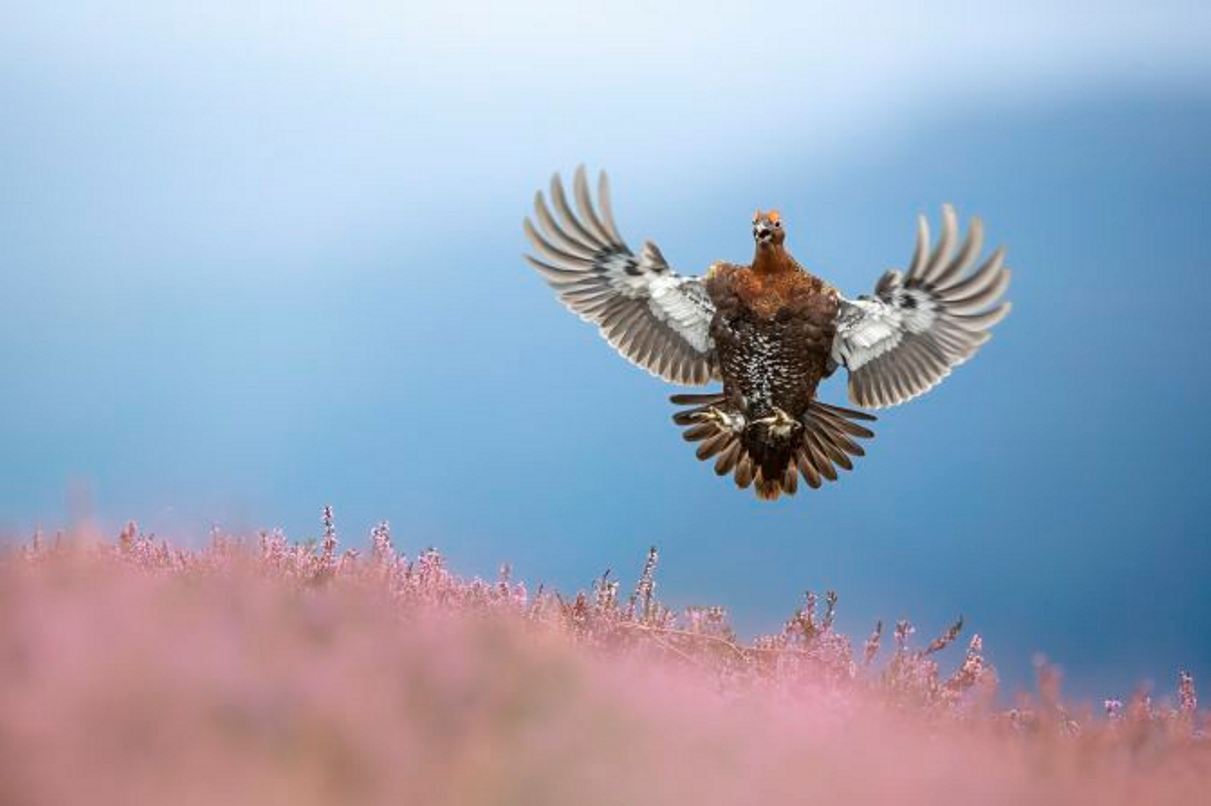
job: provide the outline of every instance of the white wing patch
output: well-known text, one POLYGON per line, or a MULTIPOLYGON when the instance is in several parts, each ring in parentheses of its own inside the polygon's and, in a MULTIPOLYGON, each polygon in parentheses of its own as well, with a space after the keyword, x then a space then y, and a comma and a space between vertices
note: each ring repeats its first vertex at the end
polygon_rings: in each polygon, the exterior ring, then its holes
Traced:
POLYGON ((831 358, 849 370, 849 398, 857 405, 876 408, 901 404, 929 390, 947 376, 953 368, 970 358, 991 335, 988 330, 1010 312, 1009 302, 997 303, 1009 284, 1010 272, 1003 265, 1004 249, 997 249, 977 270, 967 271, 982 246, 982 224, 974 218, 963 245, 952 255, 957 238, 957 218, 949 205, 943 207, 943 233, 932 252, 928 252, 928 226, 923 216, 919 219, 916 251, 907 274, 889 270, 878 283, 874 296, 850 300, 842 298, 831 358))
POLYGON ((540 257, 525 256, 555 290, 565 305, 585 320, 596 324, 607 341, 629 360, 665 380, 686 385, 705 384, 717 375, 714 348, 709 329, 715 309, 699 278, 680 276, 673 272, 654 243, 646 242, 637 257, 619 236, 610 204, 608 180, 604 172, 600 175, 598 190, 600 216, 592 203, 583 166, 576 171, 573 187, 579 217, 571 210, 558 174, 551 181, 551 209, 540 191, 535 198, 536 225, 527 218, 523 227, 540 257))
POLYGON ((698 279, 665 274, 655 277, 648 287, 649 306, 656 317, 674 329, 696 350, 704 354, 711 352, 714 348, 709 333, 709 325, 714 313, 714 307, 698 279))

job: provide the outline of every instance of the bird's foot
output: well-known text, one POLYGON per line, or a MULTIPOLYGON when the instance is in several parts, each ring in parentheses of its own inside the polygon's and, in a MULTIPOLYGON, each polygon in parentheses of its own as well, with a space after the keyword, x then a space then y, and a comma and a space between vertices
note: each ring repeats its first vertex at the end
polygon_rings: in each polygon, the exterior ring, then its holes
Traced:
POLYGON ((771 434, 784 437, 790 435, 799 424, 796 420, 780 408, 775 407, 772 414, 753 420, 753 424, 763 424, 767 425, 771 434))
POLYGON ((721 428, 739 434, 746 428, 747 421, 742 413, 725 411, 713 406, 698 414, 696 419, 703 421, 716 423, 721 428))

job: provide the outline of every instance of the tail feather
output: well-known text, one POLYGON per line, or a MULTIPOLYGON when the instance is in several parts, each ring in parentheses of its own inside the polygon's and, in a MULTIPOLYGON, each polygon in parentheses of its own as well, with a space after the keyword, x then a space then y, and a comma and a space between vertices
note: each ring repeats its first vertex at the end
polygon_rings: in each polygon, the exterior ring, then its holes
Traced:
POLYGON ((735 473, 735 482, 739 488, 746 489, 751 485, 754 479, 754 467, 751 457, 745 452, 740 456, 735 473))
POLYGON ((710 405, 721 403, 726 399, 722 393, 716 392, 714 393, 687 393, 677 394, 670 396, 670 400, 674 405, 683 406, 699 406, 710 405))
POLYGON ((795 461, 790 461, 784 471, 782 481, 782 490, 788 495, 793 495, 797 492, 799 475, 795 461))
POLYGON ((838 475, 834 465, 823 449, 818 434, 809 433, 804 436, 803 451, 807 459, 824 478, 830 481, 837 481, 838 475))
POLYGON ((776 478, 766 479, 761 469, 759 469, 756 478, 755 492, 760 500, 776 500, 782 492, 781 477, 776 478))
POLYGON ((695 453, 700 460, 714 459, 714 471, 721 476, 732 474, 736 485, 743 490, 753 486, 758 498, 769 500, 797 493, 800 474, 811 489, 819 488, 825 480, 836 481, 839 469, 853 470, 852 457, 865 456, 865 450, 855 439, 872 439, 874 432, 859 423, 876 421, 874 416, 860 411, 834 406, 813 400, 799 422, 789 435, 774 437, 765 425, 751 424, 739 431, 733 431, 711 416, 713 408, 728 415, 736 413, 723 394, 677 394, 670 399, 676 404, 688 407, 674 414, 673 421, 686 429, 682 435, 687 441, 700 443, 695 453))
POLYGON ((807 454, 805 450, 801 449, 798 453, 796 459, 798 468, 811 489, 817 489, 822 485, 822 481, 820 473, 816 468, 815 464, 807 454))
POLYGON ((713 423, 705 422, 699 422, 687 428, 682 437, 687 441, 695 442, 703 440, 718 433, 718 429, 713 423))
POLYGON ((700 415, 715 405, 722 404, 725 399, 723 394, 680 394, 671 396, 670 400, 676 405, 691 407, 675 414, 673 418, 676 424, 684 426, 698 422, 700 415))
POLYGON ((699 460, 705 460, 714 456, 734 441, 732 437, 728 432, 717 430, 714 435, 702 442, 695 454, 699 460))
POLYGON ((821 426, 820 422, 809 419, 806 426, 809 439, 813 439, 818 447, 822 448, 825 455, 835 464, 847 470, 852 470, 853 466, 847 454, 837 443, 834 435, 821 426))
POLYGON ((875 417, 864 412, 833 406, 813 401, 813 411, 821 421, 827 422, 842 432, 859 438, 868 439, 874 436, 874 432, 858 424, 854 420, 875 421, 875 417))
POLYGON ((721 452, 716 461, 714 466, 714 470, 716 474, 721 476, 726 475, 734 470, 741 455, 742 448, 738 440, 732 439, 726 448, 721 452))

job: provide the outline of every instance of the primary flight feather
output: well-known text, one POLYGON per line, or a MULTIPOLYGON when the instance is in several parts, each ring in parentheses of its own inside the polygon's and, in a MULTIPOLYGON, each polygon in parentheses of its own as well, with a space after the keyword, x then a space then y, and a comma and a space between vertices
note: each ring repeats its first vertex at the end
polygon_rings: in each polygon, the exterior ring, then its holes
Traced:
POLYGON ((870 439, 872 414, 825 404, 816 398, 817 385, 841 365, 847 369, 849 401, 865 409, 898 405, 930 390, 990 338, 989 329, 1007 315, 1011 304, 1000 301, 1011 277, 1001 248, 972 270, 983 244, 982 224, 974 218, 960 246, 957 217, 949 204, 943 207, 941 236, 931 250, 926 218, 919 217, 915 252, 906 271, 886 271, 872 295, 849 299, 802 267, 785 248, 786 225, 777 211, 757 212, 751 224, 756 249, 750 265, 716 262, 702 278, 675 274, 654 242, 645 242, 637 255, 625 244, 615 223, 606 174, 600 174, 595 206, 583 166, 572 180, 574 208, 558 175, 551 179, 549 203, 540 191, 523 227, 537 254, 526 256, 570 310, 598 326, 607 341, 629 360, 667 381, 688 386, 723 381, 721 393, 673 395, 672 402, 685 407, 673 417, 687 440, 698 442, 698 459, 714 459, 714 469, 765 500, 796 492, 800 475, 813 488, 837 477, 837 468, 852 469, 852 457, 865 455, 856 439, 870 439))

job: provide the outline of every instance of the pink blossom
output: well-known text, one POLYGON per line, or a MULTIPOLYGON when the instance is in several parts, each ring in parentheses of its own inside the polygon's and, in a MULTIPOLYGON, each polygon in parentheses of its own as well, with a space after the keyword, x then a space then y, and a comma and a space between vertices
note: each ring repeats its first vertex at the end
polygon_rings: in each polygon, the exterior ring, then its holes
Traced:
POLYGON ((909 621, 896 623, 894 654, 877 664, 882 624, 864 641, 860 670, 850 638, 835 629, 836 594, 810 595, 781 630, 746 643, 735 634, 722 607, 703 604, 675 612, 656 598, 658 552, 650 551, 632 593, 622 601, 619 581, 608 573, 570 597, 539 586, 531 593, 506 565, 493 582, 459 577, 436 550, 426 548, 410 563, 395 547, 385 522, 371 530, 368 551, 339 550, 335 521, 326 507, 319 542, 295 545, 279 532, 261 532, 251 542, 213 531, 205 549, 178 548, 127 523, 113 543, 77 533, 50 543, 40 536, 0 558, 0 804, 294 803, 873 803, 1198 803, 1211 785, 1211 746, 1201 736, 1193 676, 1181 672, 1174 706, 1139 695, 1127 706, 1110 699, 1099 718, 1063 700, 1058 670, 1040 658, 1038 691, 1006 712, 995 701, 996 674, 975 634, 961 658, 946 658, 964 626, 960 620, 917 649, 909 621))

